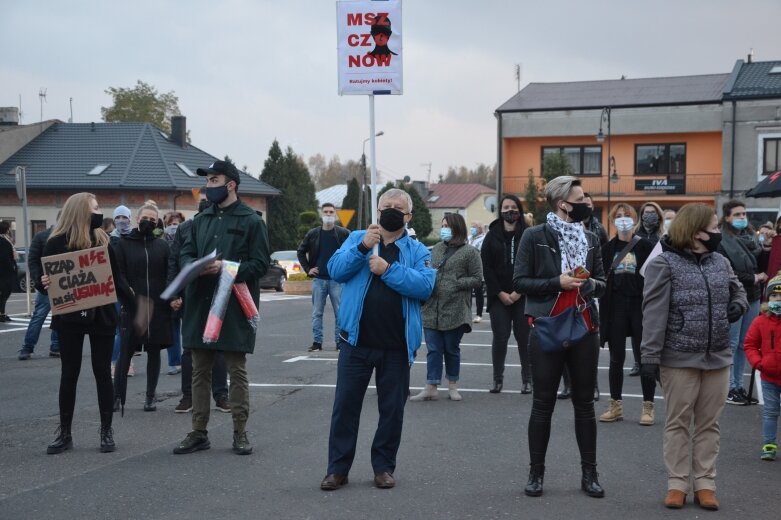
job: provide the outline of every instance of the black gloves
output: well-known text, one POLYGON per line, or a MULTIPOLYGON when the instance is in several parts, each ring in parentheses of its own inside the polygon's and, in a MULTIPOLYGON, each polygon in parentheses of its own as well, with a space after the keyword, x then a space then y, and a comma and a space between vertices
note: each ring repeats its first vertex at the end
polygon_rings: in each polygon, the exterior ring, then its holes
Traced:
POLYGON ((641 364, 640 373, 640 377, 652 378, 658 381, 659 379, 659 364, 641 364))
POLYGON ((733 323, 739 320, 743 316, 744 312, 743 308, 739 304, 735 302, 731 302, 728 307, 727 314, 728 319, 729 323, 733 323))

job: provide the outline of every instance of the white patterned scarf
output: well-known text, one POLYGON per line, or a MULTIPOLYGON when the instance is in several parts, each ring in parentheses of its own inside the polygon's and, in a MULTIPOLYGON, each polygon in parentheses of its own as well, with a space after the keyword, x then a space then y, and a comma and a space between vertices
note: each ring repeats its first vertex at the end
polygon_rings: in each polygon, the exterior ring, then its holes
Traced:
POLYGON ((571 272, 577 267, 585 267, 588 251, 588 243, 583 224, 579 222, 573 223, 569 223, 563 220, 553 212, 549 212, 547 216, 547 223, 558 235, 559 248, 561 252, 561 267, 562 273, 571 272))

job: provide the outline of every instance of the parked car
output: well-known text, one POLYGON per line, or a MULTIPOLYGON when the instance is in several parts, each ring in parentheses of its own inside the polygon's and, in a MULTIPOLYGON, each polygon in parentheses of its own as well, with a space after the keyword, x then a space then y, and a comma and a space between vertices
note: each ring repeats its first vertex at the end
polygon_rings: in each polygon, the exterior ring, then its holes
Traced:
POLYGON ((272 259, 266 273, 259 281, 260 288, 265 289, 274 289, 278 292, 282 292, 284 289, 284 285, 287 279, 287 274, 285 269, 279 265, 278 261, 272 259))
MULTIPOLYGON (((26 248, 15 248, 18 253, 17 264, 18 284, 19 288, 19 292, 25 292, 26 286, 26 254, 27 256, 26 248)), ((33 284, 31 280, 31 285, 30 292, 34 291, 33 284)))
POLYGON ((293 274, 303 272, 300 263, 298 262, 297 251, 293 250, 288 251, 278 251, 271 254, 271 259, 277 261, 279 265, 285 269, 288 277, 293 274))

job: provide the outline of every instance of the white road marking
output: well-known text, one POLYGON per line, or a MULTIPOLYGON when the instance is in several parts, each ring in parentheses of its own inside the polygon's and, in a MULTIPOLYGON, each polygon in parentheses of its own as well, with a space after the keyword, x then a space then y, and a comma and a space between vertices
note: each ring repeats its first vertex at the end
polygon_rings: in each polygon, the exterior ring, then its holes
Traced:
POLYGON ((27 330, 26 326, 25 328, 18 328, 6 329, 0 330, 0 334, 11 332, 20 331, 25 331, 27 330))
MULTIPOLYGON (((289 363, 293 363, 298 361, 305 360, 309 358, 309 356, 298 356, 286 360, 282 362, 289 363)), ((333 358, 334 360, 337 358, 333 358)))

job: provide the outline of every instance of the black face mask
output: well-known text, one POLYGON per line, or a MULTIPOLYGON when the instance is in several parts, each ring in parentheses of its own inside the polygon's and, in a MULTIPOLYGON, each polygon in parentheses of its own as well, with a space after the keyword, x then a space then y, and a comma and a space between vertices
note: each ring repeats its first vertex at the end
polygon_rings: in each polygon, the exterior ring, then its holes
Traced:
POLYGON ((712 253, 716 251, 721 243, 722 237, 721 232, 715 232, 703 231, 709 235, 708 240, 699 240, 707 250, 712 253))
POLYGON ((143 220, 139 222, 138 230, 141 234, 147 236, 151 236, 153 232, 156 227, 155 223, 147 220, 143 220))
POLYGON ((90 229, 93 230, 101 227, 103 223, 103 214, 101 213, 92 213, 91 216, 90 225, 90 229))
POLYGON ((518 221, 520 217, 520 212, 515 210, 501 212, 501 216, 503 220, 509 223, 514 223, 518 221))
POLYGON ((392 232, 400 230, 404 225, 404 218, 405 214, 400 210, 393 208, 388 208, 381 210, 379 222, 380 226, 387 231, 392 232))
POLYGON ((564 201, 567 204, 571 205, 573 209, 567 213, 569 217, 573 222, 581 222, 584 220, 589 219, 592 215, 593 211, 586 202, 579 203, 564 201))
POLYGON ((223 202, 228 196, 228 190, 226 185, 221 186, 213 187, 206 187, 205 192, 207 200, 215 204, 219 204, 223 202))
POLYGON ((199 202, 198 207, 198 213, 202 212, 208 208, 211 207, 212 203, 208 200, 204 199, 199 202))
POLYGON ((652 229, 657 227, 659 223, 659 218, 658 214, 654 212, 655 213, 644 213, 642 216, 642 220, 645 227, 652 229))

